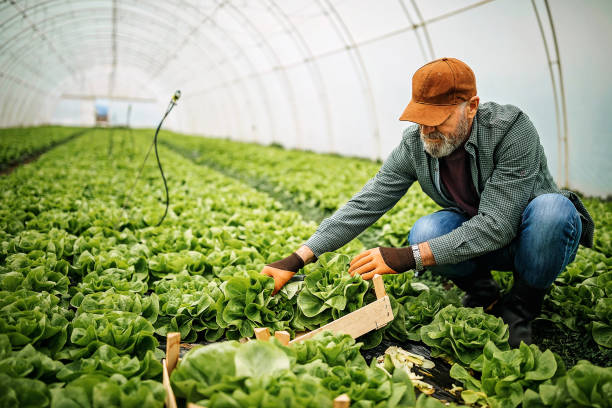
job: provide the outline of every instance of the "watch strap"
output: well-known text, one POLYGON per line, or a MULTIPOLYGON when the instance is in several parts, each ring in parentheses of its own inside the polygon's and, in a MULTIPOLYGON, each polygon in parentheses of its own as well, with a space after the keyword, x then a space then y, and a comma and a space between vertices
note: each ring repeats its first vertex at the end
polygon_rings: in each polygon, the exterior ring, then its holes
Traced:
POLYGON ((414 258, 416 267, 415 268, 418 276, 418 272, 420 272, 424 269, 420 252, 418 244, 416 244, 411 246, 413 253, 414 258))

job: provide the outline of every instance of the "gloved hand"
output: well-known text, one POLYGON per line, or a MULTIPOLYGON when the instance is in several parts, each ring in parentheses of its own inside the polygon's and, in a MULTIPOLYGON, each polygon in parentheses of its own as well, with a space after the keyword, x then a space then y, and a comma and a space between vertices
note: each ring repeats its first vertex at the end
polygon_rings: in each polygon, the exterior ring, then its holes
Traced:
POLYGON ((304 266, 304 262, 301 257, 295 252, 289 256, 279 261, 267 265, 262 269, 261 273, 273 278, 275 283, 275 287, 272 295, 274 295, 290 280, 292 276, 304 266))
POLYGON ((354 257, 350 263, 349 273, 353 276, 359 273, 365 281, 373 278, 376 273, 380 275, 400 273, 416 267, 413 253, 411 247, 402 248, 376 247, 363 252, 354 257))

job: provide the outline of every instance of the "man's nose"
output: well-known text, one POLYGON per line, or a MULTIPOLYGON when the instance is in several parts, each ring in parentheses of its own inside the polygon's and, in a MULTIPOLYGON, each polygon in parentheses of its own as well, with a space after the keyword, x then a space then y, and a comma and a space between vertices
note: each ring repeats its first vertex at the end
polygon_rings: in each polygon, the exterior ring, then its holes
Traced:
POLYGON ((435 127, 431 126, 422 125, 422 132, 427 135, 435 131, 435 127))

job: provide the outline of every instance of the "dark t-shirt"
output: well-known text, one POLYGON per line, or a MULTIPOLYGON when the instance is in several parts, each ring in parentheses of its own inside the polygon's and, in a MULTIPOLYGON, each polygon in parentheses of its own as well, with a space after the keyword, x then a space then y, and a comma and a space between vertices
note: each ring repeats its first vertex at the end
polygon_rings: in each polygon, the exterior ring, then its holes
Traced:
POLYGON ((449 155, 439 159, 440 169, 440 179, 446 194, 464 211, 471 217, 478 213, 479 197, 471 179, 469 156, 465 149, 465 142, 449 155))

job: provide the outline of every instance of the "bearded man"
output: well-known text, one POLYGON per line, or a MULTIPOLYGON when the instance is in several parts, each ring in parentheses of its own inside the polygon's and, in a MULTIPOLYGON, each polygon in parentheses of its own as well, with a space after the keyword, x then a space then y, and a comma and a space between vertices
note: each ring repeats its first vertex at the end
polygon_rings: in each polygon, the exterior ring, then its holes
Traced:
POLYGON ((464 62, 453 58, 442 58, 426 64, 415 73, 412 80, 412 99, 399 119, 416 123, 404 131, 402 139, 373 178, 348 202, 330 217, 324 220, 310 239, 289 257, 264 267, 261 272, 275 279, 275 293, 302 267, 322 254, 342 247, 393 207, 415 181, 443 209, 418 220, 409 231, 409 246, 404 248, 377 247, 363 252, 351 260, 349 272, 370 280, 375 274, 391 274, 426 268, 450 279, 466 293, 462 303, 467 307, 481 307, 508 323, 510 346, 517 347, 521 341, 532 343, 531 321, 540 314, 544 294, 557 277, 574 258, 579 245, 592 246, 594 227, 593 220, 577 196, 556 186, 547 167, 547 161, 536 130, 527 115, 515 106, 491 102, 479 104, 474 73, 464 62), (491 274, 491 270, 514 272, 514 286, 502 297, 498 286, 491 274))

